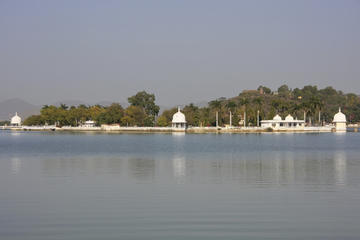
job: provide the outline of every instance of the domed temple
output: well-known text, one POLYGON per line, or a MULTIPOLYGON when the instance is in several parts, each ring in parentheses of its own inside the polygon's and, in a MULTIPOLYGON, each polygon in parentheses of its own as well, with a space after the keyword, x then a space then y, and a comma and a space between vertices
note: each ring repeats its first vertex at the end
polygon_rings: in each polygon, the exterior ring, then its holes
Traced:
POLYGON ((334 115, 333 123, 335 124, 335 130, 338 132, 346 132, 346 118, 345 113, 344 115, 341 111, 341 108, 339 108, 339 112, 334 115))
POLYGON ((16 111, 15 116, 12 117, 10 123, 11 126, 21 126, 21 121, 22 123, 21 117, 19 117, 17 112, 16 111))
POLYGON ((180 107, 178 107, 178 112, 177 112, 173 115, 172 122, 172 128, 178 129, 182 129, 185 130, 186 128, 186 119, 184 114, 180 111, 180 107))

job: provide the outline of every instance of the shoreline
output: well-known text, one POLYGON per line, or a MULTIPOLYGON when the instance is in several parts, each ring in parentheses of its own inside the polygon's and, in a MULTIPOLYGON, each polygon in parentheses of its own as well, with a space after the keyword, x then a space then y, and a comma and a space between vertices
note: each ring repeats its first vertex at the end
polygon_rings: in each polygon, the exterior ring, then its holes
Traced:
MULTIPOLYGON (((88 132, 111 133, 181 133, 196 134, 219 133, 323 133, 336 132, 334 127, 330 126, 314 127, 292 128, 283 128, 275 129, 256 127, 191 127, 184 129, 179 129, 168 127, 119 127, 113 128, 91 127, 63 127, 61 128, 53 126, 25 126, 21 127, 0 127, 0 130, 21 131, 43 131, 66 132, 88 132)), ((347 132, 357 132, 359 128, 347 128, 347 132)))

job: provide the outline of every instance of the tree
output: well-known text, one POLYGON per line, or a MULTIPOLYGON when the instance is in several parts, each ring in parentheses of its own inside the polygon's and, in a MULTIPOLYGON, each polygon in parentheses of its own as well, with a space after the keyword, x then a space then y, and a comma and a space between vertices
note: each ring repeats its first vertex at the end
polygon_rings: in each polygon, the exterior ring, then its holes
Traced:
POLYGON ((218 123, 220 127, 225 121, 225 118, 226 114, 224 114, 223 103, 225 100, 225 98, 219 98, 219 99, 209 102, 209 107, 211 111, 211 113, 210 113, 214 120, 212 125, 216 125, 216 112, 218 112, 218 123))
POLYGON ((62 104, 61 102, 60 107, 61 109, 66 110, 68 109, 68 106, 66 104, 62 104))
POLYGON ((246 110, 247 105, 248 106, 250 102, 248 98, 243 97, 243 99, 242 97, 239 101, 240 106, 244 106, 246 110))
POLYGON ((43 125, 46 123, 43 120, 41 115, 32 115, 30 116, 26 119, 25 120, 23 123, 25 126, 32 126, 43 125))
POLYGON ((233 112, 234 112, 234 111, 237 106, 235 102, 233 101, 228 101, 225 105, 227 109, 233 112))
POLYGON ((165 117, 167 116, 161 115, 157 120, 157 125, 161 127, 167 127, 169 126, 169 122, 167 118, 165 117))
POLYGON ((306 85, 308 86, 304 86, 302 90, 303 96, 301 96, 305 99, 309 99, 310 97, 318 95, 319 93, 317 89, 317 86, 306 85))
POLYGON ((258 110, 260 109, 263 102, 263 99, 261 97, 257 97, 253 99, 253 103, 257 106, 258 110))
POLYGON ((149 94, 145 91, 140 91, 142 92, 139 92, 135 95, 131 97, 128 98, 128 102, 133 106, 137 106, 142 107, 145 111, 146 114, 154 116, 157 116, 159 112, 160 108, 155 103, 155 95, 153 94, 149 94))
POLYGON ((49 105, 45 105, 40 111, 41 114, 45 123, 52 125, 52 124, 56 124, 58 120, 58 114, 57 107, 56 107, 52 105, 48 106, 49 105))
POLYGON ((121 118, 121 124, 125 126, 131 126, 135 125, 135 120, 129 116, 125 116, 121 118))
POLYGON ((100 108, 95 108, 94 111, 93 116, 94 114, 95 118, 99 123, 100 124, 118 124, 122 123, 122 119, 124 116, 124 110, 122 106, 118 103, 112 103, 111 105, 104 110, 98 109, 100 108), (95 112, 96 110, 96 114, 95 112))
POLYGON ((308 100, 306 104, 311 115, 311 116, 315 118, 315 117, 316 112, 320 112, 323 107, 323 104, 319 96, 313 95, 315 96, 311 96, 309 100, 308 100))
POLYGON ((289 95, 291 92, 288 86, 284 84, 285 85, 280 86, 278 89, 278 93, 280 96, 284 96, 284 97, 289 95))
MULTIPOLYGON (((125 111, 125 116, 129 117, 127 118, 131 124, 132 125, 140 126, 144 126, 146 122, 146 117, 147 117, 142 108, 143 107, 137 106, 130 105, 125 111)), ((149 124, 146 124, 146 126, 149 126, 149 124)))
POLYGON ((157 124, 160 126, 171 126, 172 116, 177 112, 177 108, 171 108, 173 109, 165 110, 157 120, 157 124))
POLYGON ((196 126, 200 125, 200 116, 199 107, 195 106, 193 103, 189 103, 191 104, 187 105, 183 108, 183 112, 186 116, 186 120, 188 125, 191 126, 196 126))
POLYGON ((262 88, 263 93, 266 94, 271 94, 271 92, 272 92, 270 88, 260 85, 257 89, 259 91, 261 91, 262 88))
POLYGON ((210 102, 209 101, 209 106, 210 108, 220 110, 221 106, 221 102, 218 100, 214 100, 210 102))

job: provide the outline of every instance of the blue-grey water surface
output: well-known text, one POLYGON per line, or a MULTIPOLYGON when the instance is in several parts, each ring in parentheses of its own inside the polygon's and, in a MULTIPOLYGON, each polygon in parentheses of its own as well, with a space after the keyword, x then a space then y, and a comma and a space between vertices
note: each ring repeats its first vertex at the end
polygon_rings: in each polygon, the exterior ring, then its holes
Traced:
POLYGON ((311 134, 138 134, 61 133, 57 132, 18 132, 0 131, 0 239, 37 239, 230 239, 360 239, 360 133, 337 134, 333 133, 311 134))

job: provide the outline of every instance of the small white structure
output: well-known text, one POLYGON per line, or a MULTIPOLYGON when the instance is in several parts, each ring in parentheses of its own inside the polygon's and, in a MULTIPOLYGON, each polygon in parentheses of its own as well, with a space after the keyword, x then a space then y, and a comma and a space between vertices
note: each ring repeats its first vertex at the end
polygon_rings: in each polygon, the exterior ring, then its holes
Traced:
POLYGON ((89 121, 85 121, 85 123, 81 126, 87 128, 91 128, 95 127, 95 122, 91 120, 87 120, 89 121))
POLYGON ((15 116, 12 117, 10 123, 10 125, 15 127, 16 126, 21 126, 22 121, 21 118, 20 116, 19 118, 17 111, 15 115, 15 116))
POLYGON ((177 112, 173 115, 172 122, 172 128, 185 130, 186 128, 186 119, 184 114, 180 111, 180 107, 178 107, 178 112, 177 112))
POLYGON ((339 108, 339 112, 334 115, 333 123, 335 123, 335 130, 338 132, 346 132, 346 118, 345 113, 344 115, 341 111, 341 108, 339 108))
POLYGON ((279 116, 278 114, 271 120, 262 120, 261 123, 261 127, 264 128, 269 128, 283 130, 299 129, 303 129, 305 126, 305 121, 303 120, 294 120, 294 119, 290 114, 284 119, 286 120, 282 120, 281 116, 279 116))
POLYGON ((101 130, 110 131, 119 130, 121 129, 120 124, 102 124, 101 126, 101 130))

